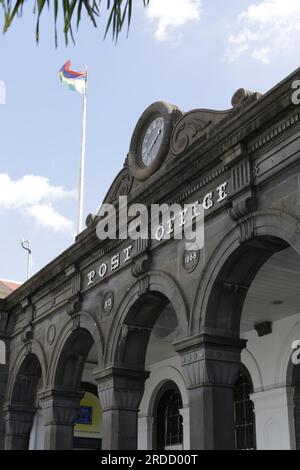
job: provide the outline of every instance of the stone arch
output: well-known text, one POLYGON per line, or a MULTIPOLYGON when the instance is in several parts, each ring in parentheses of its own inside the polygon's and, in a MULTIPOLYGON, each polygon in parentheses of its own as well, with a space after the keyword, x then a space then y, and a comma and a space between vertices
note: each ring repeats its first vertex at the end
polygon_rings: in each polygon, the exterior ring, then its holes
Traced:
POLYGON ((103 357, 103 348, 104 342, 102 333, 96 319, 89 313, 82 311, 77 314, 78 321, 75 327, 74 324, 74 320, 71 319, 64 325, 53 346, 53 350, 49 365, 49 369, 47 377, 47 386, 50 388, 54 387, 57 369, 60 358, 63 351, 74 332, 78 329, 85 331, 89 334, 97 348, 97 357, 100 364, 103 357))
POLYGON ((80 311, 74 313, 64 326, 53 345, 52 354, 49 366, 46 389, 40 395, 40 401, 44 412, 45 434, 45 449, 68 450, 73 449, 73 442, 74 424, 80 408, 80 401, 83 395, 81 384, 84 367, 89 353, 94 345, 96 344, 98 364, 102 360, 103 343, 101 331, 96 319, 89 312, 80 311))
POLYGON ((171 382, 173 382, 177 387, 181 396, 182 402, 183 427, 184 443, 184 449, 189 449, 189 397, 184 378, 178 360, 178 365, 171 365, 167 364, 152 371, 145 385, 145 390, 139 409, 139 449, 152 449, 155 444, 155 430, 154 426, 157 397, 163 386, 171 382))
POLYGON ((149 378, 147 384, 147 396, 144 396, 141 402, 140 408, 140 412, 148 416, 152 416, 154 411, 154 406, 156 398, 158 392, 161 388, 164 383, 169 382, 174 382, 178 388, 182 397, 183 407, 187 407, 189 403, 189 399, 187 390, 183 374, 181 372, 178 368, 171 366, 167 365, 160 368, 156 373, 152 373, 149 378))
MULTIPOLYGON (((182 417, 180 412, 183 408, 183 401, 181 392, 177 384, 174 380, 166 380, 161 383, 156 393, 153 404, 153 418, 152 441, 155 449, 164 451, 166 442, 166 433, 165 422, 166 414, 170 400, 175 399, 177 415, 177 429, 175 432, 175 436, 179 441, 177 439, 176 445, 183 445, 184 442, 182 417)), ((174 442, 167 443, 171 446, 174 442)))
POLYGON ((149 374, 145 369, 145 362, 147 349, 152 331, 157 320, 166 307, 171 308, 177 320, 177 332, 185 338, 188 330, 188 313, 184 298, 178 286, 171 277, 162 272, 152 271, 140 278, 130 287, 118 306, 107 335, 108 341, 105 350, 105 368, 95 375, 98 385, 98 392, 103 411, 103 421, 108 430, 114 426, 117 430, 113 435, 110 431, 104 433, 102 448, 106 450, 121 449, 131 450, 137 448, 137 429, 139 405, 144 392, 145 382, 149 374), (126 423, 126 431, 124 431, 124 423, 126 423))
POLYGON ((8 385, 7 396, 8 400, 5 407, 5 448, 8 450, 28 450, 30 437, 34 418, 37 408, 38 392, 41 380, 43 382, 45 378, 45 363, 39 360, 37 353, 41 352, 35 341, 31 341, 26 347, 25 354, 23 349, 19 354, 15 362, 16 369, 10 380, 8 385))
POLYGON ((163 309, 168 303, 172 304, 178 321, 180 334, 185 337, 188 331, 188 313, 185 301, 182 293, 179 287, 171 277, 164 273, 153 271, 148 273, 148 281, 146 293, 141 294, 140 285, 140 281, 138 281, 130 288, 118 307, 108 336, 109 340, 105 352, 105 360, 106 364, 113 364, 120 361, 121 343, 126 344, 131 336, 132 342, 136 342, 137 348, 143 344, 146 345, 150 336, 152 328, 156 320, 163 309), (130 326, 135 327, 130 331, 130 326), (135 335, 136 340, 132 340, 135 335), (140 311, 144 310, 143 315, 140 311))
POLYGON ((21 369, 22 365, 26 359, 30 355, 36 357, 41 369, 41 374, 42 386, 44 387, 46 383, 46 379, 48 366, 47 361, 46 355, 42 347, 39 342, 35 340, 31 340, 21 349, 14 361, 11 365, 10 369, 12 372, 9 377, 7 387, 6 396, 7 402, 11 402, 12 398, 13 388, 18 374, 21 369))
POLYGON ((242 355, 241 362, 247 370, 251 378, 251 379, 253 386, 254 391, 259 391, 263 390, 263 379, 261 370, 257 361, 253 354, 252 354, 247 348, 243 350, 242 355))
POLYGON ((85 363, 88 355, 94 343, 93 338, 87 330, 82 328, 78 328, 69 334, 61 350, 54 376, 54 387, 62 387, 67 389, 80 390, 81 386, 81 379, 85 363))
POLYGON ((240 313, 249 288, 260 267, 275 253, 290 246, 300 255, 300 234, 298 221, 293 217, 285 213, 273 210, 266 212, 257 212, 252 215, 253 236, 248 242, 240 243, 240 229, 237 225, 229 231, 218 245, 208 261, 202 278, 199 284, 192 309, 191 328, 191 333, 195 334, 200 331, 205 332, 213 331, 224 336, 239 337, 240 313), (222 303, 222 313, 218 308, 222 303))

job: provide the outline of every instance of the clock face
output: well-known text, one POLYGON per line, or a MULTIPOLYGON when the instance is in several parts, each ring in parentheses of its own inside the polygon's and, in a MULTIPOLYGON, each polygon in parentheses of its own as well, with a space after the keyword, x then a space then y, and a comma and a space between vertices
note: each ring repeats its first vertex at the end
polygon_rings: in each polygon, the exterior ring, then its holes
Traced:
POLYGON ((162 167, 169 154, 171 137, 177 118, 183 114, 174 106, 161 101, 152 104, 146 109, 139 119, 134 130, 131 140, 128 156, 128 163, 131 173, 136 180, 140 181, 144 181, 150 177, 162 167))
POLYGON ((165 126, 163 117, 156 117, 151 123, 148 127, 144 135, 141 147, 141 158, 142 162, 145 167, 149 167, 154 161, 160 149, 163 140, 164 134, 164 128, 165 126))

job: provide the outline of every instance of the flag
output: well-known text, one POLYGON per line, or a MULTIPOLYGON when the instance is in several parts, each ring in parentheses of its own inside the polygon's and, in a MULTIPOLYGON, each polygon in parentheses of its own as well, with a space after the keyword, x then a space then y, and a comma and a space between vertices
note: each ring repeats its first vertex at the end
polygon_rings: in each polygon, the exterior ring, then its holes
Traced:
POLYGON ((87 71, 83 72, 76 72, 71 70, 71 61, 69 61, 64 64, 59 73, 60 79, 63 84, 69 87, 70 90, 79 92, 84 95, 87 91, 87 71))

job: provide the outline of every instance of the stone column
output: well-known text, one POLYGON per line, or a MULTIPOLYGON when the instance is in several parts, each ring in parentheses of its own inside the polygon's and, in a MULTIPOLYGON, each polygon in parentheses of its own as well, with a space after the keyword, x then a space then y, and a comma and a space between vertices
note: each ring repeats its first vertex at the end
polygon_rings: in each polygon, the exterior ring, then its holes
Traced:
POLYGON ((181 364, 189 392, 190 412, 190 450, 229 450, 235 448, 234 424, 234 397, 233 390, 240 368, 240 358, 242 349, 246 346, 246 341, 207 334, 201 334, 174 344, 175 348, 181 357, 181 364))
POLYGON ((180 413, 182 417, 183 431, 183 449, 186 450, 190 450, 190 411, 189 407, 185 407, 180 410, 180 413))
POLYGON ((138 415, 139 407, 144 391, 145 381, 149 374, 144 371, 113 367, 102 371, 95 372, 94 375, 98 385, 98 392, 103 411, 102 418, 102 432, 103 436, 102 447, 103 450, 137 450, 137 445, 138 415))
POLYGON ((74 424, 79 412, 80 403, 83 393, 75 390, 54 389, 43 392, 39 395, 40 404, 43 410, 45 431, 45 450, 73 450, 73 440, 74 424))
POLYGON ((255 407, 257 450, 295 450, 294 411, 293 397, 294 391, 292 387, 282 387, 252 394, 251 397, 255 407))
POLYGON ((33 420, 36 409, 29 405, 27 406, 23 404, 14 403, 12 404, 6 404, 4 407, 5 435, 5 450, 29 450, 29 442, 30 434, 32 427, 33 420))
POLYGON ((153 424, 154 420, 153 416, 139 416, 138 421, 138 450, 152 450, 153 446, 153 424))

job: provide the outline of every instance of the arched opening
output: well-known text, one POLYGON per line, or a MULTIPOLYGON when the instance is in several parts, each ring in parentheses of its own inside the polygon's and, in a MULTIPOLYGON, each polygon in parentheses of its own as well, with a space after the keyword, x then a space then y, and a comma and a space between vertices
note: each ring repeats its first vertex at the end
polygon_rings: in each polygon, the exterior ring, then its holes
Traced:
POLYGON ((236 337, 240 337, 240 331, 241 317, 245 300, 252 282, 262 266, 276 253, 288 248, 288 244, 283 240, 273 237, 259 237, 243 244, 233 252, 221 269, 215 281, 209 297, 206 316, 205 327, 214 328, 226 335, 236 337))
MULTIPOLYGON (((81 389, 83 390, 84 394, 80 402, 80 407, 78 415, 75 422, 74 433, 74 449, 79 450, 96 450, 101 449, 102 435, 102 411, 98 396, 97 388, 93 383, 87 382, 82 382, 81 389)), ((90 371, 88 367, 91 363, 93 356, 90 354, 87 360, 87 365, 83 372, 83 376, 87 376, 90 371)))
POLYGON ((60 354, 55 373, 54 384, 54 389, 53 414, 56 418, 55 426, 49 426, 50 437, 48 437, 48 445, 60 449, 97 449, 101 448, 101 409, 96 386, 92 373, 98 364, 97 349, 94 340, 89 331, 79 327, 77 330, 73 331, 65 343, 60 354), (62 441, 60 435, 64 437, 62 441))
POLYGON ((182 408, 182 400, 180 392, 178 388, 174 382, 168 381, 162 386, 157 395, 154 408, 154 416, 153 437, 154 449, 159 450, 183 450, 183 420, 180 412, 182 408))
POLYGON ((94 343, 94 340, 88 331, 80 328, 72 333, 66 342, 61 353, 55 375, 55 386, 63 387, 67 389, 76 390, 80 390, 83 369, 89 353, 94 343))
MULTIPOLYGON (((293 406, 290 389, 283 376, 278 375, 282 358, 279 352, 291 347, 291 344, 285 344, 287 336, 300 319, 300 293, 299 289, 300 275, 300 257, 286 242, 274 237, 258 237, 238 247, 229 257, 218 272, 208 297, 205 325, 207 330, 223 337, 240 338, 247 341, 247 352, 242 352, 241 361, 246 363, 253 378, 251 366, 255 372, 256 383, 251 398, 254 405, 257 448, 261 450, 274 449, 293 449, 293 442, 290 418, 293 406)), ((237 447, 251 447, 252 436, 248 440, 243 433, 243 438, 237 437, 237 447)), ((249 392, 242 394, 240 390, 240 402, 247 404, 250 413, 249 392)), ((251 389, 243 376, 241 385, 244 392, 251 389)), ((227 429, 236 430, 236 426, 231 426, 227 429)), ((235 400, 233 388, 232 407, 235 400)), ((248 427, 252 427, 251 418, 248 427)), ((242 426, 243 432, 247 429, 242 426)))
POLYGON ((38 394, 39 384, 41 384, 42 372, 38 358, 34 354, 29 354, 23 361, 18 371, 12 390, 11 399, 8 410, 6 436, 6 449, 27 450, 29 449, 30 434, 32 430, 34 418, 38 407, 38 394))
POLYGON ((295 436, 296 450, 300 450, 300 365, 296 365, 293 367, 292 380, 292 385, 294 388, 294 395, 293 399, 294 411, 294 416, 295 436))
POLYGON ((21 403, 25 405, 35 405, 38 383, 42 375, 41 367, 39 361, 35 355, 31 354, 24 359, 18 372, 16 378, 13 388, 12 395, 12 403, 21 403))
POLYGON ((239 375, 234 388, 234 409, 235 431, 235 450, 256 450, 256 437, 255 420, 254 405, 251 399, 251 395, 253 392, 253 386, 250 374, 246 368, 242 365, 239 375))
MULTIPOLYGON (((147 293, 140 295, 127 311, 122 322, 116 344, 114 356, 114 369, 111 377, 105 379, 107 385, 100 385, 103 389, 113 382, 114 390, 114 402, 103 412, 103 419, 109 429, 114 418, 113 409, 114 403, 118 403, 118 422, 114 424, 116 431, 115 436, 108 439, 104 444, 105 449, 113 448, 120 449, 136 449, 138 444, 138 420, 140 425, 142 417, 139 413, 140 404, 144 394, 148 394, 145 401, 152 399, 148 389, 145 393, 145 383, 148 376, 153 374, 156 369, 161 367, 163 363, 173 364, 174 358, 180 369, 180 362, 172 343, 182 335, 186 335, 185 325, 186 317, 185 309, 182 299, 178 301, 176 307, 179 311, 175 311, 173 304, 166 295, 149 289, 147 293), (126 421, 127 425, 127 434, 123 436, 124 430, 122 423, 126 421)), ((147 448, 152 448, 152 424, 144 434, 148 443, 141 444, 147 448)), ((107 395, 103 392, 103 401, 107 401, 107 395)), ((149 421, 147 417, 145 426, 148 427, 149 421)), ((175 295, 173 287, 171 294, 175 295)))
POLYGON ((116 350, 115 357, 116 364, 126 366, 141 368, 145 369, 145 361, 149 340, 154 326, 164 309, 168 306, 169 310, 173 308, 166 296, 159 293, 154 293, 150 292, 140 297, 134 304, 129 311, 123 323, 116 350))
MULTIPOLYGON (((260 380, 256 382, 252 399, 255 408, 257 449, 268 450, 279 449, 284 450, 293 449, 295 445, 293 420, 295 400, 297 401, 296 375, 291 383, 291 375, 287 378, 286 370, 281 365, 283 361, 283 352, 292 349, 288 337, 299 321, 300 315, 300 293, 299 289, 300 275, 300 256, 290 247, 272 255, 264 264, 255 276, 247 294, 243 307, 241 319, 241 336, 248 340, 247 349, 255 360, 260 374, 260 380), (295 387, 295 394, 293 403, 293 387, 295 387), (282 371, 282 375, 278 372, 282 371)), ((246 360, 246 356, 242 354, 242 359, 246 360)))

